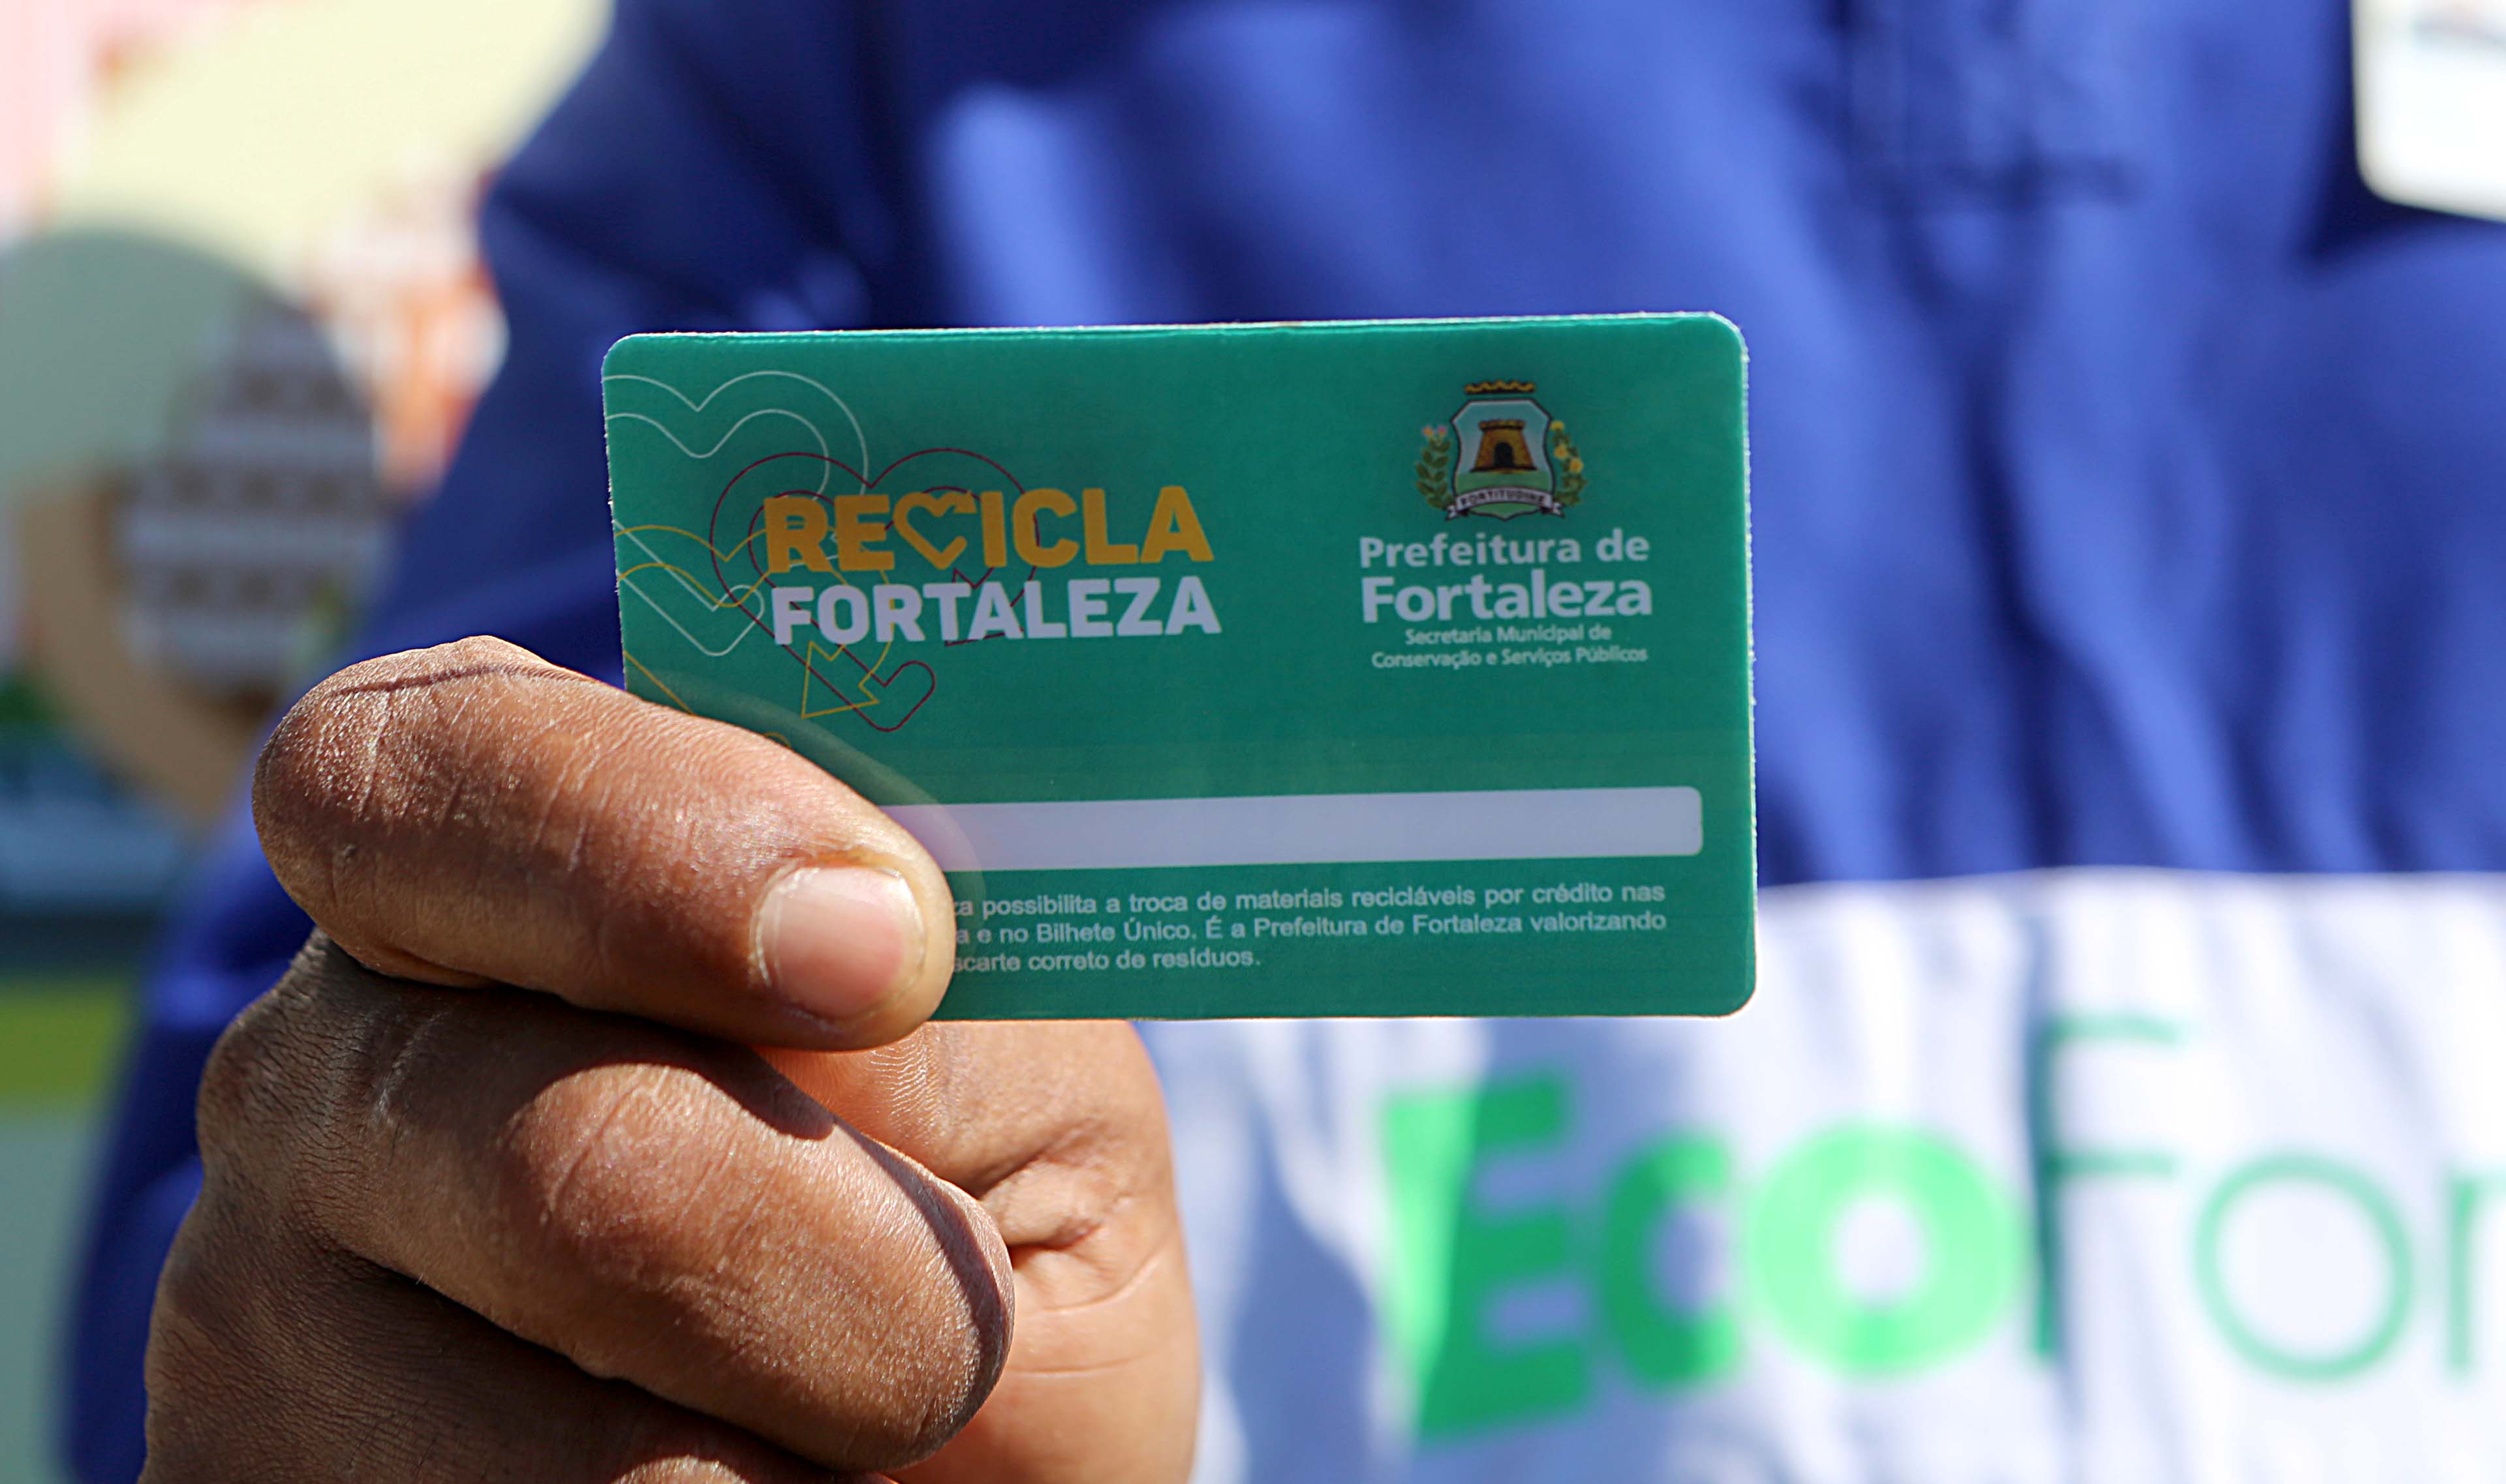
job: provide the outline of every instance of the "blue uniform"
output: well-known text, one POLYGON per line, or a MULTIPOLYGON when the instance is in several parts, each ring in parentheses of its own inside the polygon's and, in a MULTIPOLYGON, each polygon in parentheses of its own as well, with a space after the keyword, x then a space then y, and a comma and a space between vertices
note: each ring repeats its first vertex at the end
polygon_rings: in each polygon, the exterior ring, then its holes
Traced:
MULTIPOLYGON (((1173 1097, 1212 1366, 1207 1480, 2270 1477, 2293 1435, 2332 1477, 2427 1477, 2506 1448, 2483 1214, 2506 1122, 2484 1059, 2506 1044, 2506 226, 2388 205, 2354 168, 2346 10, 2338 0, 1769 0, 1759 4, 1369 0, 621 0, 614 35, 493 190, 483 226, 512 347, 439 496, 418 517, 364 643, 374 653, 484 631, 614 679, 619 666, 597 362, 627 332, 1716 309, 1750 341, 1766 965, 1758 1005, 1728 1025, 1177 1027, 1152 1032, 1173 1097), (1398 1152, 1449 1123, 1483 1140, 1456 1176, 1420 1175, 1398 1152), (2343 1472, 2353 1435, 2420 1462, 2343 1472)), ((77 1304, 68 1432, 83 1479, 129 1480, 140 1463, 140 1361, 154 1276, 200 1180, 191 1105, 201 1060, 226 1020, 276 978, 308 925, 273 884, 238 815, 192 892, 155 967, 77 1304)))

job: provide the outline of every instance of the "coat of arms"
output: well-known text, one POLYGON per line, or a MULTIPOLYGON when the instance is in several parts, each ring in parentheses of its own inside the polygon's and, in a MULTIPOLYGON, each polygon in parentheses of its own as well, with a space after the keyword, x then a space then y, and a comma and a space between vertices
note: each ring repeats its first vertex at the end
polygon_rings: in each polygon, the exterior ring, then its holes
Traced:
POLYGON ((1537 388, 1531 381, 1492 380, 1466 384, 1466 400, 1446 424, 1423 427, 1424 444, 1414 469, 1420 496, 1450 520, 1473 514, 1506 521, 1534 512, 1562 517, 1566 507, 1579 503, 1585 482, 1584 461, 1567 435, 1565 425, 1531 397, 1537 388))

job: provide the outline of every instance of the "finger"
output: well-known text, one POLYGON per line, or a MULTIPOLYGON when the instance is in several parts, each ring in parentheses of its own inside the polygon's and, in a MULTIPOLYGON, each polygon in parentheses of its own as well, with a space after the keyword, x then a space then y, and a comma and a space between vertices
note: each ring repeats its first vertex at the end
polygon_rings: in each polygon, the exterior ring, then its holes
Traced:
POLYGON ((381 979, 317 940, 288 978, 229 1030, 203 1081, 200 1127, 212 1179, 279 1172, 261 1194, 323 1242, 412 1279, 585 1369, 727 1422, 826 1466, 877 1470, 925 1457, 966 1423, 999 1375, 1009 1338, 1007 1259, 989 1218, 971 1198, 834 1119, 746 1049, 528 995, 448 995, 381 979))
POLYGON ((990 1397, 962 1433, 935 1458, 903 1475, 910 1484, 1172 1484, 1190 1472, 1199 1402, 1197 1335, 1163 1104, 1154 1070, 1134 1032, 1121 1023, 933 1024, 887 1047, 852 1054, 771 1052, 769 1059, 836 1114, 980 1198, 1010 1248, 1018 1319, 1006 1367, 990 1397))
POLYGON ((441 984, 507 983, 748 1042, 855 1047, 894 1038, 927 1017, 953 965, 953 907, 945 878, 918 844, 877 810, 796 753, 750 732, 645 703, 494 639, 472 639, 353 666, 315 687, 282 718, 257 765, 253 805, 267 854, 281 883, 341 948, 383 973, 441 984))
POLYGON ((1199 1394, 1197 1331, 1180 1227, 1167 1219, 1110 1229, 1069 1249, 1032 1248, 1013 1251, 1020 1320, 1005 1371, 980 1412, 936 1458, 899 1473, 900 1484, 1179 1484, 1192 1472, 1199 1394))
POLYGON ((419 1285, 249 1219, 213 1190, 186 1220, 159 1289, 147 1364, 148 1464, 142 1484, 217 1484, 243 1478, 278 1483, 486 1481, 490 1484, 831 1484, 826 1470, 724 1424, 582 1371, 555 1354, 518 1340, 419 1285))

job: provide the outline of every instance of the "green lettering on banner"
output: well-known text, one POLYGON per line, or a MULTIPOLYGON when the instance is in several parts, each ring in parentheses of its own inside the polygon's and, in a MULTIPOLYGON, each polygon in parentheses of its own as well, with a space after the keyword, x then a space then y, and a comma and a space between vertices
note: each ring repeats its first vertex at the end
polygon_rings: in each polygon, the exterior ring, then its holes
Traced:
POLYGON ((1982 1170, 1951 1144, 1927 1133, 1890 1126, 1851 1125, 1823 1135, 1790 1151, 1770 1174, 1747 1216, 1744 1243, 1753 1294, 1776 1329, 1803 1352, 1853 1376, 1898 1375, 1937 1365, 1982 1340, 2006 1311, 2021 1277, 2026 1242, 2019 1213, 1982 1170), (1923 1278, 1909 1293, 1883 1304, 1868 1304, 1848 1291, 1837 1268, 1837 1238, 1850 1209, 1867 1200, 1900 1201, 1920 1226, 1926 1250, 1923 1278))
POLYGON ((2455 1374, 2468 1374, 2473 1366, 2472 1332, 2478 1309, 2472 1251, 2485 1196, 2506 1188, 2506 1174, 2453 1175, 2449 1181, 2448 1280, 2448 1351, 2450 1366, 2455 1374))
POLYGON ((1569 1218, 1558 1207, 1492 1213, 1479 1210, 1470 1195, 1477 1173, 1492 1155, 1557 1145, 1568 1124, 1566 1084, 1561 1077, 1548 1076, 1482 1089, 1398 1096, 1386 1103, 1382 1125, 1393 1260, 1386 1280, 1387 1321, 1417 1389, 1416 1433, 1425 1440, 1574 1411, 1591 1394, 1587 1358, 1579 1340, 1564 1336, 1499 1348, 1484 1330, 1486 1313, 1497 1293, 1531 1280, 1567 1273, 1571 1249, 1569 1218))
POLYGON ((1639 1152, 1613 1181, 1604 1216, 1599 1286, 1602 1316, 1630 1371, 1639 1381, 1658 1387, 1693 1385, 1724 1375, 1736 1365, 1741 1349, 1738 1326, 1728 1306, 1718 1305, 1693 1313, 1675 1311, 1659 1298, 1653 1279, 1653 1242, 1664 1218, 1682 1204, 1723 1197, 1730 1184, 1729 1152, 1721 1141, 1702 1136, 1666 1139, 1639 1152))
POLYGON ((2060 1207, 2063 1187, 2072 1180, 2094 1176, 2163 1178, 2175 1175, 2178 1161, 2166 1152, 2148 1149, 2075 1149, 2061 1145, 2056 1115, 2058 1052, 2081 1043, 2123 1042, 2170 1047, 2180 1044, 2184 1032, 2176 1022, 2133 1014, 2054 1017, 2036 1033, 2029 1050, 2028 1130, 2033 1176, 2037 1304, 2034 1343, 2038 1355, 2050 1357, 2060 1354, 2064 1333, 2061 1288, 2066 1263, 2060 1207))
POLYGON ((2202 1303, 2238 1354, 2261 1369, 2286 1379, 2324 1382, 2347 1379, 2374 1364, 2389 1350, 2407 1321, 2414 1283, 2409 1245, 2400 1217, 2382 1192, 2367 1176, 2332 1159, 2307 1154, 2282 1154, 2254 1161, 2232 1173, 2206 1203, 2197 1228, 2196 1265, 2202 1303), (2354 1346, 2321 1355, 2300 1355, 2278 1348, 2249 1327, 2231 1303, 2222 1270, 2220 1245, 2226 1221, 2237 1200, 2266 1184, 2290 1182, 2314 1184, 2347 1197, 2367 1214, 2383 1247, 2390 1278, 2385 1311, 2375 1327, 2354 1346))

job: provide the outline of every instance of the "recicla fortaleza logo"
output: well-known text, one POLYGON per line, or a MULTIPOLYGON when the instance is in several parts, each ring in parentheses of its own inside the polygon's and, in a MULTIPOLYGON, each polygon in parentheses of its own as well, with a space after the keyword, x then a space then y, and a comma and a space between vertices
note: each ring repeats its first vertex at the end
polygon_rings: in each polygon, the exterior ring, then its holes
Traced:
POLYGON ((922 489, 895 497, 876 491, 828 496, 787 492, 761 501, 764 581, 804 569, 839 579, 824 587, 775 585, 770 591, 770 613, 775 644, 787 647, 808 631, 834 644, 1158 636, 1222 631, 1202 579, 1187 571, 1170 588, 1162 576, 1071 578, 1052 594, 1037 573, 1080 561, 1092 567, 1154 566, 1177 556, 1189 566, 1215 560, 1186 489, 1164 486, 1136 541, 1115 541, 1103 489, 1085 489, 1077 500, 1061 489, 1037 486, 1009 500, 1001 490, 922 489), (846 573, 894 574, 906 549, 928 565, 936 581, 876 581, 866 588, 844 579, 846 573), (980 540, 981 572, 970 577, 958 563, 980 540), (994 577, 1025 565, 1024 579, 1012 585, 994 577))

